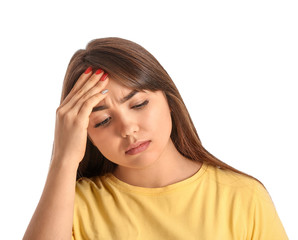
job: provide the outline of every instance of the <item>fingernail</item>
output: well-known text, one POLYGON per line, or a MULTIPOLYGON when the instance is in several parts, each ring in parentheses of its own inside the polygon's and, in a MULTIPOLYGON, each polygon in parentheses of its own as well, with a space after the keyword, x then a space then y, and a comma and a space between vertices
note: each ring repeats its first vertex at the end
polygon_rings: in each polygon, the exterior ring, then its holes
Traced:
POLYGON ((102 69, 98 69, 95 73, 97 75, 98 75, 104 71, 102 69))
POLYGON ((108 92, 108 89, 106 89, 101 92, 103 94, 104 94, 108 92))
POLYGON ((108 75, 106 72, 105 75, 104 73, 100 80, 101 81, 107 80, 106 79, 108 75))
POLYGON ((92 71, 92 67, 88 67, 84 73, 87 74, 91 72, 92 71))

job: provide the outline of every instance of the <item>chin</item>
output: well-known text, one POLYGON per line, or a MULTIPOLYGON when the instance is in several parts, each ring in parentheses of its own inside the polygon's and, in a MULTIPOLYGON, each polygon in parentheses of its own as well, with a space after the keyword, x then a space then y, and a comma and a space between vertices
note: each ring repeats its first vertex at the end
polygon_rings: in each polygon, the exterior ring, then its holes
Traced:
POLYGON ((147 168, 154 164, 157 160, 158 158, 157 154, 153 154, 148 152, 148 153, 141 154, 138 156, 129 156, 125 161, 126 164, 117 164, 120 165, 130 168, 141 169, 147 168))

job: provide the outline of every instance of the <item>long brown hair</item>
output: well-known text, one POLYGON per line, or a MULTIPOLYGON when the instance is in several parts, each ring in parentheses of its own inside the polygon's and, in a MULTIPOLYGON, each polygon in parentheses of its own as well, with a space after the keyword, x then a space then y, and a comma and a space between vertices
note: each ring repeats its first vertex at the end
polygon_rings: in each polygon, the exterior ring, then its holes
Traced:
MULTIPOLYGON (((225 169, 248 176, 250 176, 236 169, 221 161, 211 154, 203 147, 190 116, 179 92, 169 75, 156 59, 149 52, 139 45, 131 41, 119 38, 103 38, 90 41, 85 50, 78 50, 71 59, 67 69, 63 85, 61 101, 67 96, 81 74, 90 66, 94 69, 100 68, 107 72, 112 79, 131 89, 156 91, 160 90, 164 92, 171 110, 172 126, 171 138, 178 151, 184 156, 194 161, 204 162, 220 168, 225 169)), ((79 166, 77 173, 77 178, 83 177, 101 176, 114 170, 117 165, 104 157, 88 138, 87 142, 85 155, 79 166)))

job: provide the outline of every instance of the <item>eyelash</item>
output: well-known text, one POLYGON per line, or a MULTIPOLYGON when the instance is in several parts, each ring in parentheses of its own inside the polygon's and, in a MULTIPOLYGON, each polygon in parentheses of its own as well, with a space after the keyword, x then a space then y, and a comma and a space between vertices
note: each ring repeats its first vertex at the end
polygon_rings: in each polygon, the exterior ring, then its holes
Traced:
MULTIPOLYGON (((99 123, 97 123, 94 127, 96 128, 102 126, 107 126, 109 124, 111 117, 109 117, 107 118, 103 121, 99 123)), ((132 109, 139 110, 146 106, 149 102, 148 100, 145 100, 143 103, 135 105, 132 107, 131 107, 132 109)))

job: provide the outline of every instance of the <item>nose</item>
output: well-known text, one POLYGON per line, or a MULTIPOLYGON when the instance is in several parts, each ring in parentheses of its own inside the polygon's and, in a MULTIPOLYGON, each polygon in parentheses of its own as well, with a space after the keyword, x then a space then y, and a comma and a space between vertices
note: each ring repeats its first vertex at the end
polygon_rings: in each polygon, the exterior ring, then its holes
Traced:
POLYGON ((133 118, 128 116, 124 116, 119 119, 120 125, 120 133, 123 138, 127 138, 129 136, 135 136, 135 135, 139 130, 139 125, 137 123, 136 119, 133 118))

